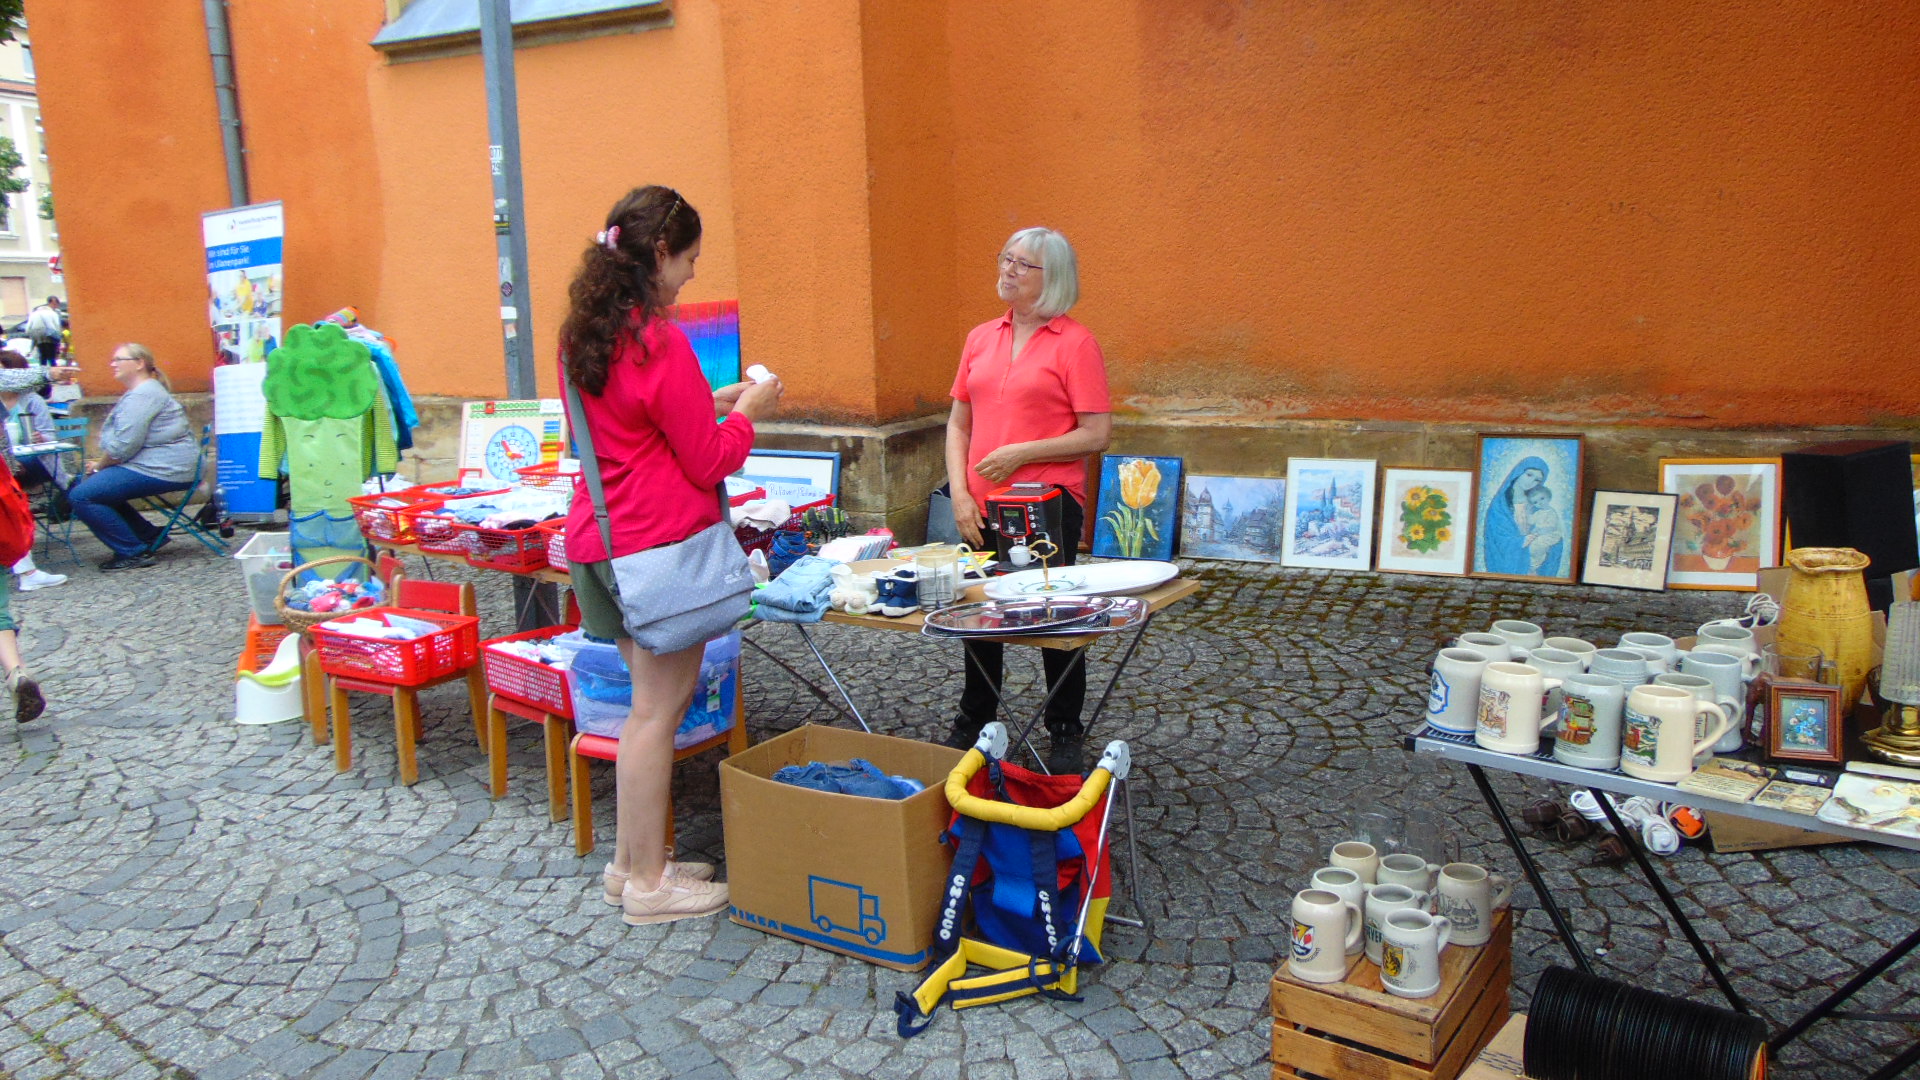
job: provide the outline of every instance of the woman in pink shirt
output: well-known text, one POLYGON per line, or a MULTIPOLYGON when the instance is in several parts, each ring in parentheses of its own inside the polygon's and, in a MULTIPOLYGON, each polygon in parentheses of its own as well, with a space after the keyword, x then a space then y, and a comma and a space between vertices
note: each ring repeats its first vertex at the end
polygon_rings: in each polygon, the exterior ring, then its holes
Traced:
MULTIPOLYGON (((1075 560, 1084 519, 1087 456, 1104 451, 1111 436, 1110 404, 1103 355, 1089 330, 1064 314, 1078 299, 1077 262, 1066 237, 1045 227, 1016 231, 998 255, 997 293, 1009 311, 968 333, 951 393, 954 402, 947 428, 946 463, 955 522, 961 535, 976 549, 990 546, 983 533, 985 501, 989 491, 1020 481, 1057 484, 1067 491, 1063 537, 1052 537, 1069 565, 1075 560)), ((1047 767, 1056 774, 1084 771, 1081 715, 1085 694, 1085 667, 1068 651, 1041 650, 1051 696, 1045 720, 1052 738, 1047 767)), ((997 712, 1004 649, 998 644, 967 642, 964 691, 948 744, 968 747, 997 712)))
POLYGON ((684 540, 721 521, 716 485, 742 465, 754 439, 754 423, 774 414, 783 388, 777 380, 710 390, 684 332, 660 315, 694 274, 702 228, 697 212, 673 189, 650 185, 633 191, 614 206, 570 287, 570 311, 560 333, 564 378, 577 386, 602 477, 613 549, 607 552, 587 490, 577 489, 566 526, 570 574, 587 635, 617 641, 633 677, 632 707, 622 729, 616 766, 617 820, 614 856, 604 873, 603 898, 622 909, 627 923, 652 923, 715 913, 728 906, 727 887, 712 881, 712 865, 674 862, 665 843, 675 731, 697 684, 703 646, 657 655, 636 645, 625 630, 610 559, 684 540))

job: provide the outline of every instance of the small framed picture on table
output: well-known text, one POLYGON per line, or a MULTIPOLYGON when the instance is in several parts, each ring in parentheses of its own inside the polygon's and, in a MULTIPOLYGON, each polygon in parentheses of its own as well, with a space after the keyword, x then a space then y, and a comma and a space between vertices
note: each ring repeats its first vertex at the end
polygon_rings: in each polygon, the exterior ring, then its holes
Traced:
POLYGON ((1781 761, 1800 761, 1836 764, 1843 763, 1846 711, 1842 707, 1842 689, 1838 686, 1799 680, 1776 679, 1768 687, 1767 755, 1771 759, 1781 761))

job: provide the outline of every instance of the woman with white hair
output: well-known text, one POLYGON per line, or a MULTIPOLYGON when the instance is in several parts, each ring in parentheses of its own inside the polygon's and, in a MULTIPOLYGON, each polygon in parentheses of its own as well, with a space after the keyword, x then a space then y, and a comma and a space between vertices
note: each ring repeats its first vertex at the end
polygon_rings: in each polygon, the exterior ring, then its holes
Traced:
MULTIPOLYGON (((1014 232, 997 256, 997 293, 1009 310, 968 333, 951 393, 954 402, 947 428, 946 463, 954 518, 960 534, 976 549, 988 546, 982 532, 987 493, 1008 484, 1030 482, 1060 485, 1067 492, 1063 536, 1053 538, 1067 564, 1074 562, 1084 521, 1086 458, 1107 448, 1111 433, 1110 403, 1103 354, 1088 329, 1065 314, 1079 298, 1077 262, 1065 236, 1044 227, 1014 232)), ((1085 669, 1068 650, 1041 650, 1051 697, 1044 717, 1052 739, 1047 764, 1053 773, 1083 772, 1083 729, 1080 717, 1085 697, 1085 669)), ((968 642, 965 687, 948 744, 969 747, 996 714, 1004 651, 999 644, 968 642)))

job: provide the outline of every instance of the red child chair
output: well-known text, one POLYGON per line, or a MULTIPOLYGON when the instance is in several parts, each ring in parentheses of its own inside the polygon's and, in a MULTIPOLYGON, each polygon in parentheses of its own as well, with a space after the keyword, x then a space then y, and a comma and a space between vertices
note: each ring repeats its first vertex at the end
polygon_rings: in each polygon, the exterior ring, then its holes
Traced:
MULTIPOLYGON (((497 799, 505 795, 507 775, 506 736, 509 716, 542 725, 548 785, 550 821, 558 822, 566 819, 567 748, 575 733, 565 675, 557 672, 530 683, 524 673, 540 671, 538 666, 507 656, 487 661, 483 650, 483 665, 487 669, 489 692, 487 708, 485 747, 489 760, 489 786, 491 798, 497 799), (499 678, 520 672, 521 678, 499 678)), ((493 641, 550 637, 579 625, 580 615, 576 597, 569 591, 562 625, 518 634, 493 641)))
MULTIPOLYGON (((402 784, 411 785, 419 780, 415 745, 424 732, 417 703, 419 690, 458 680, 466 681, 476 740, 483 752, 487 747, 485 723, 487 695, 482 665, 477 654, 470 665, 416 685, 402 685, 333 674, 325 679, 329 698, 337 771, 345 772, 351 765, 351 737, 348 692, 356 691, 383 695, 393 698, 396 747, 402 784)), ((389 581, 389 602, 396 607, 427 612, 475 616, 478 612, 473 584, 411 580, 395 568, 389 581)))
MULTIPOLYGON (((616 761, 620 740, 586 733, 574 735, 570 749, 573 818, 577 854, 584 856, 595 849, 589 760, 616 761)), ((748 741, 744 719, 744 695, 737 695, 731 729, 673 753, 675 764, 723 744, 727 745, 729 757, 747 750, 748 741)), ((671 798, 669 793, 666 835, 666 843, 672 848, 675 835, 671 798)))

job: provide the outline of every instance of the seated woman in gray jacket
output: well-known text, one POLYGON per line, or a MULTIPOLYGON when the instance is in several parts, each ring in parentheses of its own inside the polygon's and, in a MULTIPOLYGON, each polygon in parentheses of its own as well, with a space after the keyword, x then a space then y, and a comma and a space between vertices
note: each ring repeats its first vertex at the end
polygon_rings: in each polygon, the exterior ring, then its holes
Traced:
POLYGON ((68 491, 73 512, 114 554, 101 566, 104 571, 153 566, 153 550, 161 538, 161 529, 128 504, 134 498, 186 490, 193 482, 199 453, 183 408, 174 398, 149 349, 131 342, 114 349, 111 361, 114 377, 127 388, 98 433, 101 457, 88 464, 86 476, 68 491))

